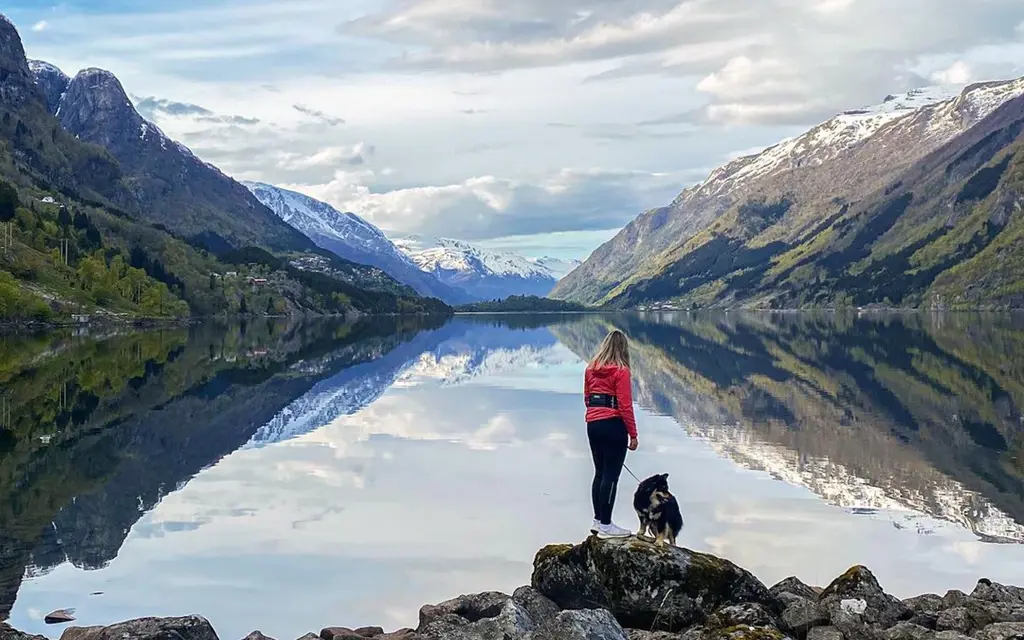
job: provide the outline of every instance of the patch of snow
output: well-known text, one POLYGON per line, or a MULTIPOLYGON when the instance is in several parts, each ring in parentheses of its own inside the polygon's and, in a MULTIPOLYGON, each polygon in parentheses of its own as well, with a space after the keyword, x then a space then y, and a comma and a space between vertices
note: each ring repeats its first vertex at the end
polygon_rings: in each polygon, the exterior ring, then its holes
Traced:
POLYGON ((840 602, 840 609, 848 615, 863 615, 867 608, 867 604, 865 600, 861 599, 845 599, 840 602))
POLYGON ((413 261, 425 272, 472 272, 479 275, 531 279, 559 279, 551 269, 542 264, 512 253, 487 251, 464 241, 447 238, 432 238, 414 235, 394 241, 396 245, 410 256, 413 261))
POLYGON ((30 71, 37 76, 43 73, 49 73, 57 75, 68 80, 67 74, 53 64, 39 60, 28 60, 30 71))

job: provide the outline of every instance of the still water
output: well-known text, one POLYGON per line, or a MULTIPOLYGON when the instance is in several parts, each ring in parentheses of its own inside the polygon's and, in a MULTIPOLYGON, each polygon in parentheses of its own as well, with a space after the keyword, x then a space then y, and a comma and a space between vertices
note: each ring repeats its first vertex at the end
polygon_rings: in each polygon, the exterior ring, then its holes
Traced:
MULTIPOLYGON (((586 358, 610 328, 623 328, 632 339, 641 449, 627 461, 638 476, 667 471, 687 521, 679 544, 731 558, 770 584, 792 574, 821 586, 856 562, 867 564, 896 596, 971 587, 978 577, 1024 583, 1024 319, 1005 316, 675 315, 457 317, 451 320, 376 319, 356 324, 267 322, 138 333, 0 339, 0 616, 18 628, 55 637, 62 631, 41 621, 53 609, 74 607, 80 624, 102 624, 145 615, 205 614, 225 640, 242 637, 254 628, 284 640, 330 625, 415 626, 418 607, 466 592, 511 589, 529 582, 532 556, 545 543, 582 540, 588 533, 591 466, 582 419, 581 380, 586 358)), ((636 483, 624 473, 616 512, 621 525, 636 526, 628 501, 636 483)))

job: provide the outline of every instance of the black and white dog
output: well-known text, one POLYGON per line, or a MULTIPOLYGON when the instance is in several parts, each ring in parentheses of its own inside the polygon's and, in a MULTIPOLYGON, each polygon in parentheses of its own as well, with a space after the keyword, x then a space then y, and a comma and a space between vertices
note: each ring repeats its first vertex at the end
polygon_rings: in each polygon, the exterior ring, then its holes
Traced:
POLYGON ((655 538, 655 543, 676 545, 676 539, 684 524, 677 500, 669 491, 668 474, 659 474, 642 481, 634 494, 634 506, 640 522, 640 527, 637 535, 642 538, 648 533, 655 538))

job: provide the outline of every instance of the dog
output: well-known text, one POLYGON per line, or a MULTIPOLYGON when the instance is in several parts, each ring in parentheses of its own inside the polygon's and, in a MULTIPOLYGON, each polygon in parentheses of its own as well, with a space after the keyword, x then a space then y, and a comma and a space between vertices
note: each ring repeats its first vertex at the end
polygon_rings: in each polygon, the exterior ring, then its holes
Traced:
POLYGON ((636 536, 643 538, 648 532, 655 540, 655 544, 662 545, 666 542, 676 547, 676 539, 684 524, 677 499, 669 492, 668 474, 659 474, 642 481, 634 494, 634 506, 640 522, 640 527, 636 536))

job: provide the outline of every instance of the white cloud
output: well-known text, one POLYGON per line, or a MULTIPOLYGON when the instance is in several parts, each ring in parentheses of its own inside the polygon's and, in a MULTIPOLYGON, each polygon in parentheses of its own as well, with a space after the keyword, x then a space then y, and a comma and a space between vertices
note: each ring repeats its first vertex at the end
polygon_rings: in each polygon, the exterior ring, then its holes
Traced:
POLYGON ((935 71, 930 77, 932 81, 941 84, 968 84, 972 79, 972 71, 970 65, 960 59, 947 68, 935 71))
POLYGON ((46 20, 41 20, 37 22, 32 26, 32 31, 37 32, 42 32, 48 28, 49 24, 46 20))

